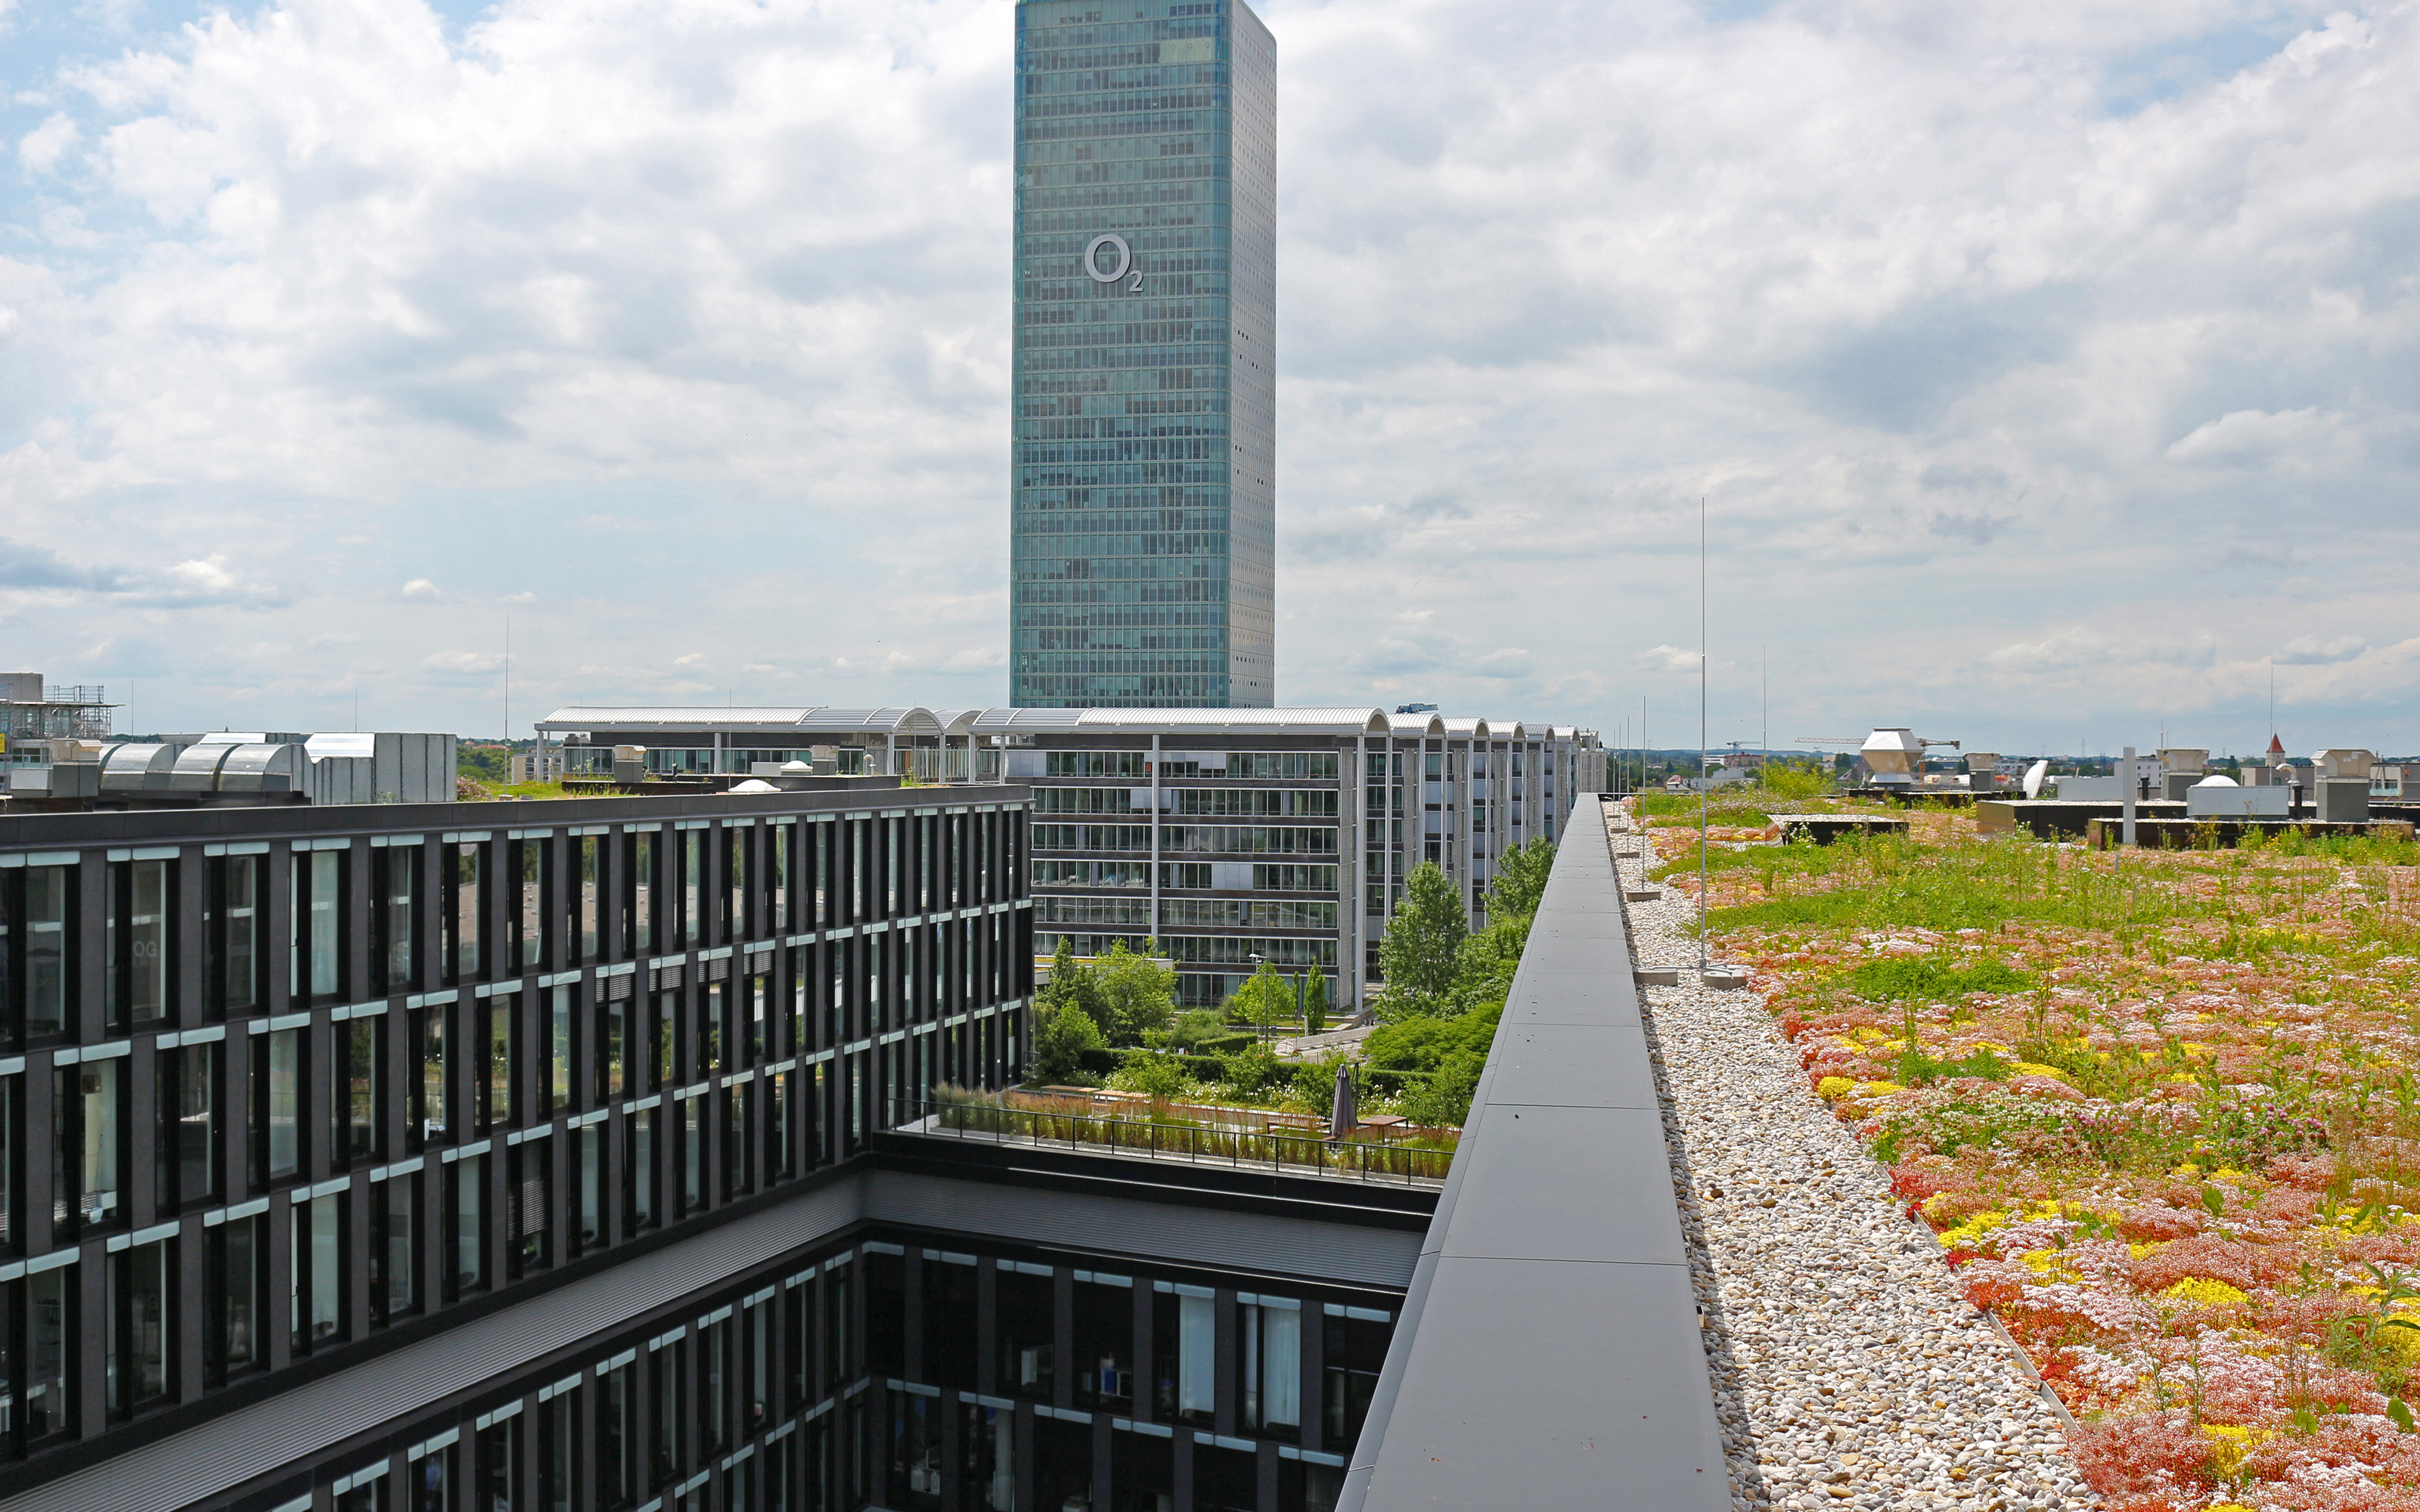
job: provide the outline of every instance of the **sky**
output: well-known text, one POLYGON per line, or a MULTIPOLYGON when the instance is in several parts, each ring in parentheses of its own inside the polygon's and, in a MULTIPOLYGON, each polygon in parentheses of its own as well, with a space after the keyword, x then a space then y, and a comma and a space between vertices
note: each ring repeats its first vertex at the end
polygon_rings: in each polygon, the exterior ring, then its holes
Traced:
MULTIPOLYGON (((1592 726, 1622 744, 1697 745, 1703 647, 1707 741, 1783 746, 1890 724, 2005 753, 2180 745, 2246 752, 2277 730, 2289 748, 2419 749, 2420 5, 2161 0, 1538 3, 1534 0, 1266 0, 1279 48, 1279 701, 1302 706, 1438 702, 1449 712, 1592 726)), ((221 8, 178 0, 0 0, 0 662, 110 690, 123 730, 420 728, 494 735, 573 702, 993 705, 1006 701, 1011 6, 1008 0, 302 0, 221 8)))

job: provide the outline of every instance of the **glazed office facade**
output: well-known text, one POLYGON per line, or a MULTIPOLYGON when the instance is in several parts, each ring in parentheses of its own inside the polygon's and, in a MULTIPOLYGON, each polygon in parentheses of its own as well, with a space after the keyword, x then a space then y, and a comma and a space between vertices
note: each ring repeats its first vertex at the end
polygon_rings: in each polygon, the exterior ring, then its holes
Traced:
POLYGON ((936 1083, 1001 1086, 1021 1063, 1032 955, 1023 794, 966 789, 849 794, 49 816, 0 821, 0 1492, 36 1483, 239 1401, 498 1305, 555 1277, 669 1242, 845 1159, 884 1124, 911 1117, 936 1083))
POLYGON ((1505 850, 1531 840, 1553 840, 1575 793, 1594 791, 1603 753, 1591 732, 1363 711, 1287 711, 1262 727, 1216 731, 1191 721, 1155 724, 1140 711, 1055 731, 1040 728, 1044 717, 994 720, 1013 742, 1002 753, 1005 779, 1032 788, 1036 950, 1047 956, 1066 937, 1080 956, 1153 940, 1179 972, 1179 1001, 1193 1006, 1218 1004, 1255 970, 1256 955, 1288 975, 1324 976, 1332 1013, 1348 1012, 1378 977, 1377 947, 1410 869, 1435 862, 1466 898, 1473 929, 1485 924, 1482 896, 1505 850))
POLYGON ((1094 0, 1021 0, 1016 8, 1011 703, 1022 707, 1268 706, 1274 702, 1274 38, 1239 0, 1182 0, 1107 11, 1094 0))

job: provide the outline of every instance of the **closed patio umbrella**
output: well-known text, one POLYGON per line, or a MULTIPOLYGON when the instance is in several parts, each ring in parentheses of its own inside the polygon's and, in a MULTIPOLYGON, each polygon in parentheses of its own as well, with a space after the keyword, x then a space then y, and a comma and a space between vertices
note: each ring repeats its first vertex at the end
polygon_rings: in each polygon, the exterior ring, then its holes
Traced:
POLYGON ((1357 1126, 1350 1061, 1341 1061, 1338 1066, 1331 1112, 1330 1139, 1340 1141, 1348 1139, 1357 1126))

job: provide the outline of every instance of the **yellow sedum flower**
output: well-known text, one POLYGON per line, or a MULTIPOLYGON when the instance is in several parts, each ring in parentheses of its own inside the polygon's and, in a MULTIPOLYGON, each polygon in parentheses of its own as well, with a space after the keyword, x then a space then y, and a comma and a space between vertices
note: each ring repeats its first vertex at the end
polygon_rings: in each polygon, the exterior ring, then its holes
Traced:
POLYGON ((2011 1069, 2022 1074, 2043 1076, 2064 1081, 2068 1079, 2068 1073, 2055 1067, 2037 1062, 2019 1060, 2012 1063, 2011 1069))
POLYGON ((2230 1306, 2242 1304, 2249 1300, 2246 1293, 2224 1282, 2203 1277, 2188 1277, 2168 1288, 2161 1296, 2202 1306, 2230 1306))
POLYGON ((1819 1097, 1826 1101, 1836 1101, 1848 1096, 1855 1090, 1855 1084, 1846 1077, 1835 1075, 1823 1077, 1817 1085, 1816 1090, 1819 1097))

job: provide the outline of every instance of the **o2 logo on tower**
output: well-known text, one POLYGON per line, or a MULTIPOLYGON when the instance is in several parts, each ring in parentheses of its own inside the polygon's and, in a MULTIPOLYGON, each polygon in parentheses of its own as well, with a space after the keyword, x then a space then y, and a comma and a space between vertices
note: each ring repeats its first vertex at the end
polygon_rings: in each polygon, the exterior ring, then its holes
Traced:
POLYGON ((1114 233, 1104 233, 1092 239, 1082 255, 1085 272, 1096 284, 1111 286, 1124 281, 1127 292, 1140 292, 1143 285, 1143 274, 1135 268, 1132 252, 1124 238, 1114 233))

